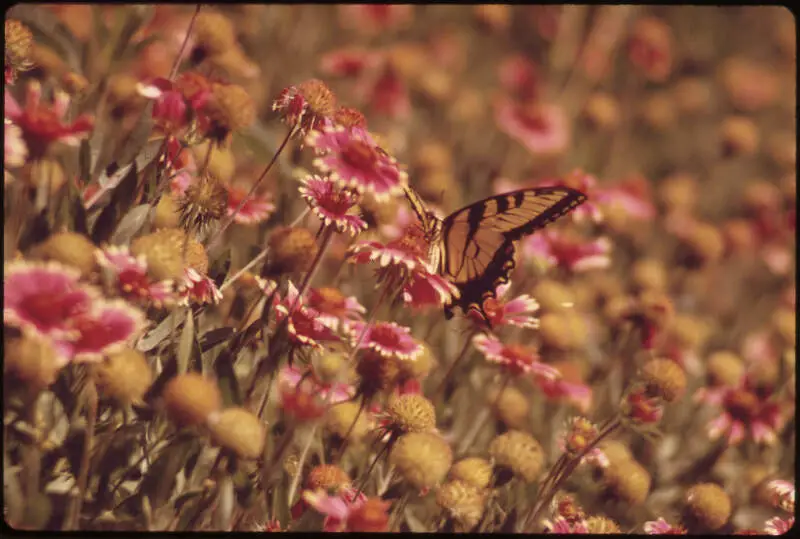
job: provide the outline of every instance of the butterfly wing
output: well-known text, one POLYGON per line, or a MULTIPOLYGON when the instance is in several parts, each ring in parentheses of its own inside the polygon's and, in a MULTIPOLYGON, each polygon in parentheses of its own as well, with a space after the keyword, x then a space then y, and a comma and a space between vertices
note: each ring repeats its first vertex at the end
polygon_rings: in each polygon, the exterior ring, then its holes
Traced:
POLYGON ((586 200, 586 196, 581 192, 565 187, 548 187, 520 190, 488 198, 456 211, 443 221, 442 248, 443 253, 440 272, 454 283, 460 292, 460 297, 445 307, 446 318, 451 318, 453 306, 459 306, 465 313, 471 310, 477 311, 486 319, 483 304, 486 299, 494 296, 497 285, 508 282, 508 277, 514 266, 515 242, 564 215, 586 200))

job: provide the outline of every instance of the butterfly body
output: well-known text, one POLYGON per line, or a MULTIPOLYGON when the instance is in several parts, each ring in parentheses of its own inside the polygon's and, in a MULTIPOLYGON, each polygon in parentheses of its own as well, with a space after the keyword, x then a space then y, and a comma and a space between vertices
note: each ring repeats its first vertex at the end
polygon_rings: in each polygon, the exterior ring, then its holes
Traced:
POLYGON ((460 295, 445 306, 445 317, 451 319, 456 306, 465 312, 475 310, 488 320, 482 305, 487 298, 494 297, 497 286, 508 282, 509 276, 515 265, 515 245, 517 241, 564 215, 586 200, 584 193, 565 187, 549 187, 524 189, 490 197, 462 208, 441 219, 427 209, 419 197, 411 188, 406 187, 406 195, 419 219, 429 245, 429 264, 432 269, 452 282, 458 289, 460 295))

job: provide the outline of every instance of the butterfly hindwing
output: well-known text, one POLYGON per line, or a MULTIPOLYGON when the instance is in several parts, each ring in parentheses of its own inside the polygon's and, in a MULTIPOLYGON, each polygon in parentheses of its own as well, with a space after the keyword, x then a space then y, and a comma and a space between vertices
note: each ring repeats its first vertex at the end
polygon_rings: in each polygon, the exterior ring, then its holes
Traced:
POLYGON ((515 242, 564 215, 586 200, 586 196, 578 191, 564 187, 547 187, 521 190, 490 197, 454 212, 443 221, 442 240, 443 255, 440 270, 460 291, 460 297, 445 308, 446 318, 452 317, 452 307, 459 306, 463 311, 476 310, 486 318, 482 305, 487 298, 494 297, 497 286, 508 282, 510 274, 514 267, 515 242))

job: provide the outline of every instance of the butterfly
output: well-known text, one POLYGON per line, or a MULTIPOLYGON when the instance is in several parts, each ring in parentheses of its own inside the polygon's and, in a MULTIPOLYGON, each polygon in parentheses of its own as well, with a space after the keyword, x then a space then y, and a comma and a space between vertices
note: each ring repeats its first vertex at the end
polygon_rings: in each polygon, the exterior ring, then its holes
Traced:
POLYGON ((486 299, 496 297, 496 287, 509 281, 509 275, 515 266, 515 242, 570 212, 587 199, 586 195, 577 190, 565 187, 545 187, 524 189, 490 197, 462 208, 441 219, 428 209, 415 191, 406 185, 405 194, 421 225, 425 238, 429 245, 428 260, 430 268, 450 281, 458 289, 459 295, 445 305, 445 318, 450 320, 457 305, 463 312, 476 311, 488 324, 489 318, 482 307, 486 299))

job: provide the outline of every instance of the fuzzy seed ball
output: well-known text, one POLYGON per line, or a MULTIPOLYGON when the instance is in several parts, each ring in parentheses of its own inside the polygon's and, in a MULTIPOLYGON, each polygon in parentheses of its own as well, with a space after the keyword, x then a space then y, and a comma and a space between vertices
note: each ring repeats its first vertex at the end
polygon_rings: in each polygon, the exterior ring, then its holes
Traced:
POLYGON ((436 493, 436 501, 459 525, 468 530, 477 525, 483 513, 486 501, 486 495, 485 491, 463 481, 457 480, 452 480, 440 486, 436 493))
POLYGON ((604 92, 595 92, 588 98, 584 107, 583 114, 587 121, 596 129, 602 131, 611 131, 618 127, 620 120, 620 108, 617 99, 611 94, 604 92))
POLYGON ((532 483, 539 477, 544 465, 544 453, 539 443, 530 435, 517 430, 510 430, 493 439, 489 447, 489 453, 496 465, 510 469, 514 475, 519 477, 527 483, 532 483))
POLYGON ((575 301, 574 295, 568 286, 555 280, 549 279, 544 279, 537 284, 532 291, 532 295, 539 303, 544 312, 560 311, 569 308, 575 301))
POLYGON ((209 56, 214 54, 223 53, 229 48, 236 45, 236 32, 232 23, 226 16, 214 11, 201 11, 196 17, 194 25, 194 38, 196 42, 203 50, 209 56))
MULTIPOLYGON (((148 265, 148 271, 154 279, 159 280, 171 279, 177 281, 183 280, 184 275, 183 250, 186 234, 183 230, 175 229, 164 229, 136 238, 131 245, 131 253, 135 256, 144 255, 148 265)), ((202 274, 206 273, 208 269, 208 258, 204 246, 191 235, 186 242, 186 267, 192 268, 202 274)))
POLYGON ((685 497, 684 520, 690 532, 694 529, 701 528, 712 530, 718 530, 726 524, 731 514, 731 503, 730 499, 724 490, 716 484, 708 483, 701 483, 690 488, 685 497))
POLYGON ((310 490, 322 489, 330 493, 334 493, 338 492, 340 488, 345 487, 351 484, 351 479, 347 473, 338 466, 330 464, 325 464, 314 467, 309 473, 306 480, 306 488, 310 490))
POLYGON ((586 519, 587 534, 620 534, 622 533, 617 523, 612 518, 593 516, 586 519))
POLYGON ((631 270, 631 277, 634 285, 638 291, 645 290, 653 290, 662 291, 666 289, 667 285, 667 274, 666 269, 663 264, 659 260, 648 258, 642 258, 635 262, 631 270))
POLYGON ((618 440, 603 440, 598 446, 606 458, 609 462, 609 466, 615 466, 634 459, 626 444, 618 440))
POLYGON ((166 411, 169 417, 175 422, 181 425, 198 425, 204 423, 212 413, 218 411, 222 406, 222 396, 216 382, 197 373, 192 372, 177 376, 167 383, 162 394, 166 411))
POLYGON ((759 133, 757 125, 749 118, 741 116, 730 116, 724 119, 720 127, 720 138, 724 155, 729 156, 748 156, 754 154, 759 145, 759 133))
POLYGON ((166 228, 178 228, 179 224, 180 215, 178 211, 178 206, 173 196, 168 193, 164 193, 160 199, 156 207, 154 218, 152 224, 155 230, 166 228))
POLYGON ((386 411, 389 421, 392 427, 404 433, 413 432, 425 432, 433 430, 435 427, 436 421, 434 408, 431 402, 423 396, 418 394, 405 394, 393 399, 389 404, 386 411))
POLYGON ((236 453, 239 457, 247 459, 256 459, 261 456, 264 447, 266 436, 266 430, 264 425, 258 417, 244 408, 234 407, 223 410, 218 414, 213 414, 209 422, 212 439, 215 443, 236 453))
POLYGON ((687 383, 685 372, 678 364, 669 359, 654 359, 649 361, 642 367, 640 375, 646 386, 648 394, 662 398, 667 402, 673 402, 682 397, 685 392, 687 383))
POLYGON ((651 480, 649 472, 635 460, 629 460, 610 465, 604 469, 603 480, 607 493, 618 500, 632 506, 640 505, 645 501, 650 489, 651 480))
POLYGON ((318 249, 313 233, 307 229, 296 227, 278 227, 271 234, 268 241, 271 255, 269 273, 274 276, 286 273, 305 272, 309 270, 317 253, 318 249))
POLYGON ((53 260, 74 268, 80 271, 82 277, 88 277, 97 267, 95 256, 96 247, 86 236, 72 232, 61 232, 50 235, 43 243, 36 246, 31 257, 42 260, 53 260))
POLYGON ((5 349, 3 362, 4 372, 9 372, 17 379, 29 385, 34 389, 43 389, 51 385, 56 379, 59 371, 64 364, 58 359, 50 341, 32 334, 25 334, 21 337, 10 339, 4 338, 5 349))
POLYGON ((110 355, 103 362, 96 365, 94 371, 98 386, 102 393, 123 403, 139 402, 149 388, 153 380, 152 370, 144 354, 135 349, 127 348, 110 355))
POLYGON ((462 481, 479 489, 484 489, 488 487, 491 481, 492 475, 492 466, 490 462, 480 457, 467 457, 455 463, 450 470, 449 475, 450 479, 462 481))
POLYGON ((506 387, 501 394, 498 388, 494 388, 490 390, 487 396, 487 402, 491 407, 496 416, 500 420, 508 427, 514 429, 523 429, 529 421, 530 403, 525 395, 520 391, 513 387, 506 387))
POLYGON ((331 433, 343 439, 355 420, 356 422, 351 431, 349 441, 359 442, 369 432, 372 426, 369 421, 364 412, 359 414, 359 404, 352 402, 344 402, 330 407, 325 418, 325 427, 331 433))
POLYGON ((445 477, 452 463, 452 451, 449 445, 440 435, 430 432, 413 432, 401 436, 392 448, 389 459, 390 463, 395 467, 400 476, 416 489, 420 490, 433 487, 441 483, 445 477))

